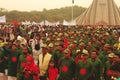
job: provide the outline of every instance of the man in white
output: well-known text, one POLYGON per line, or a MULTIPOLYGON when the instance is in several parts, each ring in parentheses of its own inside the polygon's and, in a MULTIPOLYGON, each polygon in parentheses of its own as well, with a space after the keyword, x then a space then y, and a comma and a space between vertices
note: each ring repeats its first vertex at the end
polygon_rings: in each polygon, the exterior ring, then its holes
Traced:
POLYGON ((39 64, 40 76, 40 80, 46 80, 46 76, 45 76, 47 68, 48 68, 49 62, 52 56, 52 55, 48 53, 48 49, 47 45, 44 44, 42 47, 42 52, 39 56, 39 62, 38 66, 39 64))
POLYGON ((41 47, 43 43, 42 40, 41 40, 39 35, 36 35, 32 42, 32 45, 31 45, 33 53, 33 57, 36 65, 38 62, 38 57, 41 52, 42 52, 42 48, 41 47))

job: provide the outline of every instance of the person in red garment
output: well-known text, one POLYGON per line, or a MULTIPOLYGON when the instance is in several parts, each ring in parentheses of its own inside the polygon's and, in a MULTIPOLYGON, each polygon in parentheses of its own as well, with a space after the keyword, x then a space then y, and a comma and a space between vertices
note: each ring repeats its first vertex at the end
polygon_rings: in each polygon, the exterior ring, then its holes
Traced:
POLYGON ((55 65, 55 62, 52 58, 49 63, 49 66, 47 72, 47 79, 50 80, 56 80, 58 75, 58 69, 55 65))
POLYGON ((23 68, 24 76, 24 80, 39 80, 38 72, 38 68, 36 64, 35 65, 34 60, 32 56, 27 56, 26 58, 26 62, 24 63, 25 62, 21 63, 21 65, 23 68))

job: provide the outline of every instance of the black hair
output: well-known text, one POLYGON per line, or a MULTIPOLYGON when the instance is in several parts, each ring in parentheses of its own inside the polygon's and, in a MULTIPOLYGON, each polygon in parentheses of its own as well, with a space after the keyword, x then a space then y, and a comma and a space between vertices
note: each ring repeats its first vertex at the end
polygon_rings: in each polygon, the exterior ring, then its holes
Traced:
POLYGON ((62 49, 64 47, 63 44, 59 44, 60 47, 61 45, 62 49))
POLYGON ((110 68, 110 70, 116 71, 120 72, 120 61, 118 61, 114 63, 110 68))
MULTIPOLYGON (((56 68, 56 66, 55 61, 52 57, 49 62, 49 65, 52 61, 54 64, 54 68, 56 68)), ((50 68, 50 65, 49 66, 50 68)))
POLYGON ((95 47, 95 48, 98 52, 100 49, 99 47, 95 47))

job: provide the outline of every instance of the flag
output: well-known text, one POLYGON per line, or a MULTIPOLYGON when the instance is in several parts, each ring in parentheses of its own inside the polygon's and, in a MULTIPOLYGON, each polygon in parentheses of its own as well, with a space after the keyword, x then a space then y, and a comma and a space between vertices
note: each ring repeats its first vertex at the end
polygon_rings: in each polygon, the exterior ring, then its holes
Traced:
POLYGON ((11 23, 15 26, 18 26, 19 22, 18 21, 14 21, 11 23))
POLYGON ((1 16, 0 19, 0 23, 5 23, 6 21, 6 16, 4 15, 5 16, 1 16))
POLYGON ((74 4, 74 0, 72 0, 73 5, 74 4))

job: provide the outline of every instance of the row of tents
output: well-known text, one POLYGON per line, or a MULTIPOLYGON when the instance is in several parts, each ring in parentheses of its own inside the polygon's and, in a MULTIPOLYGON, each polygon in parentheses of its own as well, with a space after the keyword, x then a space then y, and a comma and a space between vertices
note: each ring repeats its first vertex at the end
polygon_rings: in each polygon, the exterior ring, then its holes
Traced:
MULTIPOLYGON (((51 26, 56 25, 54 26, 62 24, 62 25, 69 26, 67 25, 75 26, 76 25, 76 21, 75 20, 71 21, 69 21, 63 20, 63 23, 60 23, 60 21, 55 22, 51 22, 47 20, 43 21, 40 22, 40 23, 33 21, 32 22, 30 21, 24 20, 26 21, 23 21, 19 24, 26 25, 47 25, 51 26)), ((6 23, 6 16, 4 15, 5 16, 1 16, 0 19, 0 23, 6 23)), ((13 21, 14 24, 15 22, 15 24, 19 22, 15 21, 13 21)))
MULTIPOLYGON (((114 1, 115 0, 93 0, 93 2, 90 6, 84 13, 79 16, 80 17, 75 18, 75 20, 71 21, 69 21, 63 20, 63 25, 114 25, 112 26, 119 25, 120 27, 120 10, 114 1)), ((34 22, 36 21, 31 22, 27 21, 21 23, 24 24, 33 24, 48 25, 59 25, 60 23, 59 21, 57 22, 52 23, 54 22, 50 22, 46 20, 39 23, 34 22)), ((7 17, 4 16, 0 17, 0 22, 6 22, 6 18, 7 17)))
POLYGON ((34 21, 33 22, 27 21, 21 22, 21 24, 26 25, 38 25, 36 24, 43 25, 47 25, 51 26, 56 25, 54 26, 60 25, 61 25, 61 24, 66 26, 70 25, 71 26, 75 26, 76 25, 76 21, 75 20, 71 21, 69 21, 63 20, 63 23, 60 23, 60 21, 54 22, 50 22, 46 20, 44 21, 40 21, 42 22, 38 23, 34 21))

